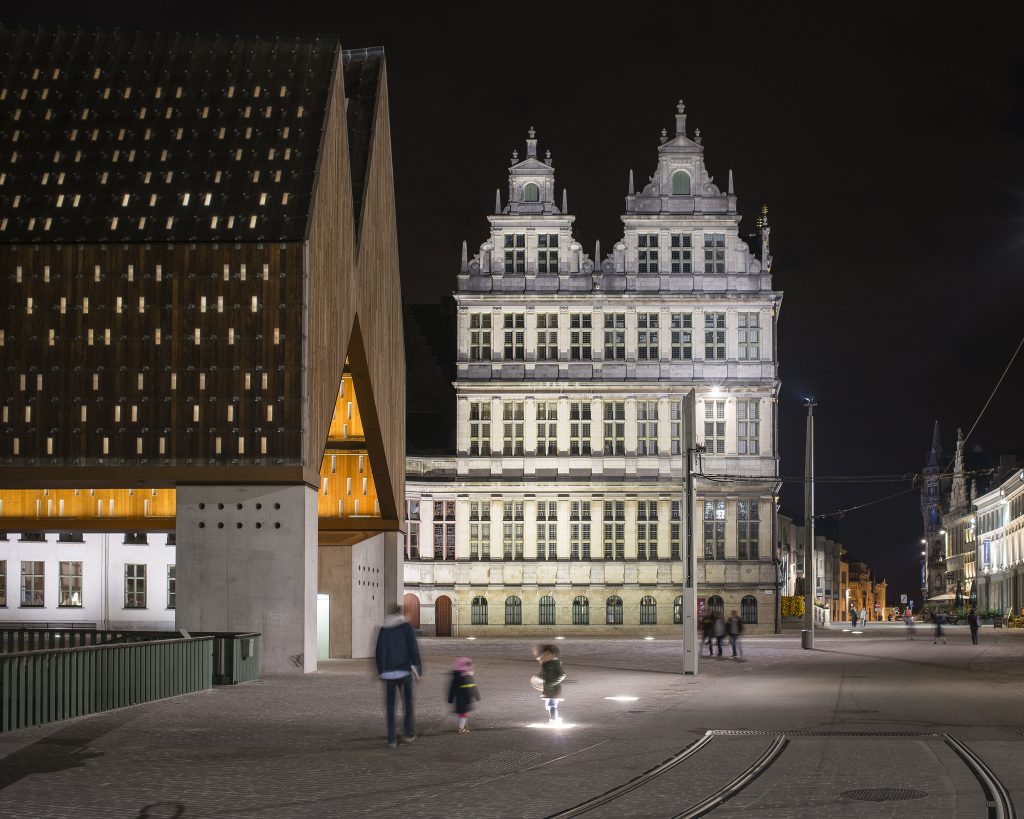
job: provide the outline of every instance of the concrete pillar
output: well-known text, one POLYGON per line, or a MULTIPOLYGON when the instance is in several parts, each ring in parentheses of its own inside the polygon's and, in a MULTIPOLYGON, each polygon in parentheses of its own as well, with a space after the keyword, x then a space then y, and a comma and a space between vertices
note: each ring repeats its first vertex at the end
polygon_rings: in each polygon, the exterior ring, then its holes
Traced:
POLYGON ((262 633, 262 670, 268 673, 316 671, 316 613, 318 520, 316 489, 302 485, 244 486, 219 485, 177 486, 177 581, 176 626, 189 631, 253 631, 262 633))

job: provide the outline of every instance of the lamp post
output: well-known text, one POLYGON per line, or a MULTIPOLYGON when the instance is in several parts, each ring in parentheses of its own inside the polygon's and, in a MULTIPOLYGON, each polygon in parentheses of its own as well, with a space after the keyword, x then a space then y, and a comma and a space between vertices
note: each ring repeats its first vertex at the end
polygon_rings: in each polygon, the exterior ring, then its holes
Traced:
POLYGON ((806 398, 807 413, 805 451, 805 535, 806 539, 804 553, 805 605, 805 627, 802 633, 802 647, 806 649, 814 649, 814 622, 815 618, 814 597, 816 582, 815 576, 816 568, 814 512, 814 428, 813 409, 817 404, 812 398, 806 398))

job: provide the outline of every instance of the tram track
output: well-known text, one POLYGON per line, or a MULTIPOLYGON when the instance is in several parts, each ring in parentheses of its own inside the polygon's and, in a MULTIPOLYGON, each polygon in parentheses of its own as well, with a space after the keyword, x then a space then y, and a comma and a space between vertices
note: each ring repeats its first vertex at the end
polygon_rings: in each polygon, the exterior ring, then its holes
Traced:
POLYGON ((568 809, 549 815, 545 819, 571 819, 589 814, 607 806, 615 810, 626 804, 624 800, 632 794, 634 799, 642 799, 645 788, 672 771, 681 772, 686 762, 695 760, 703 752, 707 752, 715 737, 765 737, 769 742, 757 758, 732 779, 709 795, 678 811, 666 810, 664 814, 674 819, 697 819, 714 811, 741 792, 770 769, 780 758, 794 738, 813 737, 830 739, 879 737, 941 740, 972 773, 980 786, 987 811, 987 819, 1016 819, 1017 813, 1007 789, 981 757, 961 740, 947 733, 939 734, 933 732, 796 730, 792 731, 740 730, 709 730, 704 735, 660 763, 627 781, 568 809))

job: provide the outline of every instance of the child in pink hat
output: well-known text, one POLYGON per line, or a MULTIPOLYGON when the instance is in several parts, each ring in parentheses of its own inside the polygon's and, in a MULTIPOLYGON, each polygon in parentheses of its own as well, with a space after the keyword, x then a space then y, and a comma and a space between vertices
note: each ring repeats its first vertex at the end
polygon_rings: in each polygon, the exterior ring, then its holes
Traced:
POLYGON ((454 704, 453 711, 458 717, 458 733, 468 733, 466 725, 469 713, 473 707, 473 702, 481 699, 475 681, 472 663, 468 657, 459 657, 454 660, 451 682, 447 702, 454 704))

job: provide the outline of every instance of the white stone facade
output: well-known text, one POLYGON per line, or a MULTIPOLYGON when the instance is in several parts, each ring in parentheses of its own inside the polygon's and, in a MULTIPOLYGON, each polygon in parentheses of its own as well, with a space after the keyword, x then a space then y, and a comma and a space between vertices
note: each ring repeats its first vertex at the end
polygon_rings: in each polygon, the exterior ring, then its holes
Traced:
POLYGON ((698 557, 698 599, 745 613, 753 631, 774 631, 777 578, 774 531, 777 493, 777 368, 775 334, 782 294, 772 290, 766 218, 761 221, 761 254, 754 255, 742 238, 731 181, 724 194, 707 173, 699 134, 689 139, 680 104, 675 139, 662 138, 656 172, 638 194, 630 178, 622 236, 605 258, 587 256, 572 235, 574 217, 556 204, 555 173, 549 154, 541 161, 531 130, 525 160, 513 155, 506 205, 488 217, 491 233, 471 259, 465 249, 455 297, 458 306, 457 451, 452 459, 409 459, 406 600, 419 607, 421 626, 463 635, 502 632, 552 634, 580 630, 590 633, 665 633, 679 628, 677 604, 684 580, 685 519, 683 442, 689 424, 707 451, 699 460, 693 535, 698 557), (695 398, 695 418, 685 418, 686 398, 695 398))

